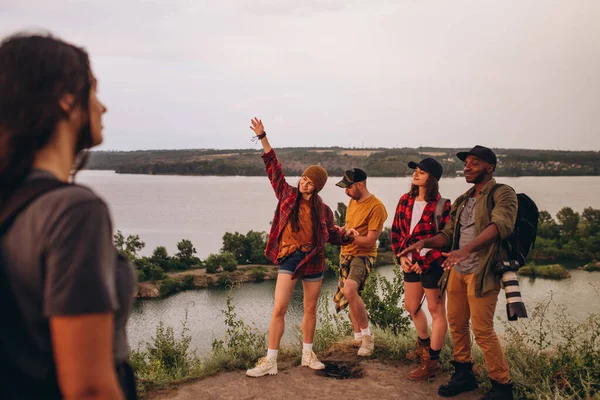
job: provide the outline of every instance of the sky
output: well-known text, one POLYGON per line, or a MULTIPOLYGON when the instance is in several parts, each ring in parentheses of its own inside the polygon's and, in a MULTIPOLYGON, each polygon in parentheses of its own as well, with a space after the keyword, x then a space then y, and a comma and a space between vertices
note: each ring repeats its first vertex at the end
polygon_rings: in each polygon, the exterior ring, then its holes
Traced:
POLYGON ((302 146, 385 147, 440 147, 469 148, 478 143, 491 147, 566 150, 600 150, 600 23, 600 0, 525 0, 521 1, 469 0, 58 0, 0 0, 0 38, 18 31, 49 31, 63 39, 85 47, 90 54, 93 70, 99 81, 99 96, 109 109, 104 118, 104 150, 218 148, 223 149, 260 147, 251 142, 250 117, 261 117, 274 147, 302 146))

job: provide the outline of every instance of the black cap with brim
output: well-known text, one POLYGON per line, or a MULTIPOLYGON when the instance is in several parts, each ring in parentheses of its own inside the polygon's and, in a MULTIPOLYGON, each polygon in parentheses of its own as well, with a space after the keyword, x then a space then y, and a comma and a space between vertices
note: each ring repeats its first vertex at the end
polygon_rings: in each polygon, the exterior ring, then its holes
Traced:
POLYGON ((340 182, 336 183, 336 187, 337 186, 341 188, 346 188, 355 183, 365 181, 367 177, 366 173, 362 170, 358 168, 353 168, 353 169, 345 171, 343 178, 340 182))
POLYGON ((411 161, 408 164, 409 168, 414 169, 418 168, 430 174, 439 181, 443 173, 443 167, 438 161, 430 157, 425 159, 418 163, 411 161))
POLYGON ((487 162, 496 168, 497 160, 495 153, 490 149, 483 146, 477 145, 470 150, 471 151, 457 153, 456 155, 460 160, 465 161, 468 156, 474 156, 479 158, 487 162))

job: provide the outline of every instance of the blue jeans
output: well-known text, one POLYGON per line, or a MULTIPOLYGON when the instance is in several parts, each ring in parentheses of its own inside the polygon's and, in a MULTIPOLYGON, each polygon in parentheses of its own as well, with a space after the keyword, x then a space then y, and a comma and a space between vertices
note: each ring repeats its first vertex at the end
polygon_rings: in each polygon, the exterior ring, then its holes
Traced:
MULTIPOLYGON (((286 274, 293 275, 294 272, 299 263, 306 257, 307 253, 303 252, 297 249, 295 252, 288 256, 281 259, 281 261, 278 272, 281 274, 286 274)), ((323 280, 324 276, 324 272, 314 273, 316 274, 304 275, 300 274, 303 281, 310 282, 315 282, 323 280)))

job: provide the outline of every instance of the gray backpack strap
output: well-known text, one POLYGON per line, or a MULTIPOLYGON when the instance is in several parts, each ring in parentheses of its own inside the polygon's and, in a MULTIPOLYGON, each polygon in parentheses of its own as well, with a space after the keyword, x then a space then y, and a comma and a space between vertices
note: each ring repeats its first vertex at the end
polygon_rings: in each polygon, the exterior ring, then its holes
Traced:
POLYGON ((436 230, 436 232, 439 232, 439 227, 440 223, 443 213, 445 205, 445 204, 448 199, 447 199, 440 197, 436 205, 435 213, 434 214, 434 218, 436 230))

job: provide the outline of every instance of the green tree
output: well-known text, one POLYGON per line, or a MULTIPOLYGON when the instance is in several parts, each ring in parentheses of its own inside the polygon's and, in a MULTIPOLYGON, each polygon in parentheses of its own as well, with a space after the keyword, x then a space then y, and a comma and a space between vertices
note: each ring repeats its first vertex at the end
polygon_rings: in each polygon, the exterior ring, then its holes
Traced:
POLYGON ((237 261, 232 253, 227 252, 223 252, 220 254, 221 258, 221 266, 225 272, 232 272, 236 270, 237 268, 237 261))
POLYGON ((235 257, 232 253, 225 251, 218 254, 211 254, 207 257, 205 261, 206 269, 207 273, 216 273, 221 267, 224 271, 233 272, 237 267, 237 262, 235 257))
POLYGON ((145 243, 140 239, 139 235, 128 235, 126 238, 119 229, 113 237, 113 241, 118 251, 124 256, 133 261, 137 258, 140 251, 145 247, 145 243))
POLYGON ((186 239, 182 239, 181 241, 177 243, 177 247, 179 251, 174 257, 179 261, 176 269, 187 269, 201 264, 201 260, 197 257, 195 255, 197 252, 191 241, 186 239))
POLYGON ((270 261, 264 254, 266 248, 266 244, 268 239, 268 234, 265 232, 251 231, 246 234, 246 244, 248 251, 248 259, 251 263, 255 264, 259 264, 270 263, 270 261))
POLYGON ((540 237, 554 240, 560 238, 560 229, 552 217, 551 214, 546 211, 540 211, 537 235, 540 237))
POLYGON ((245 235, 244 235, 237 232, 232 233, 228 232, 224 234, 222 251, 232 253, 239 264, 266 263, 271 263, 264 255, 264 253, 268 236, 267 236, 266 232, 250 231, 245 235))
POLYGON ((238 262, 245 264, 248 257, 246 246, 246 236, 236 231, 235 233, 226 232, 223 237, 223 242, 222 251, 226 251, 232 253, 238 262))
POLYGON ((334 213, 335 224, 341 227, 345 226, 347 208, 346 204, 342 202, 338 202, 337 208, 335 212, 334 213))
POLYGON ((171 268, 171 261, 167 251, 166 247, 162 246, 157 246, 154 250, 150 258, 151 262, 163 269, 165 271, 169 271, 171 268))
POLYGON ((166 275, 163 269, 157 265, 152 262, 150 258, 146 257, 142 257, 142 258, 135 260, 135 266, 138 271, 138 278, 140 281, 149 280, 160 280, 165 279, 166 275))
POLYGON ((380 235, 378 239, 379 245, 378 244, 379 249, 383 250, 384 251, 392 251, 391 240, 391 227, 386 227, 388 228, 384 228, 380 235))
POLYGON ((600 209, 595 209, 591 207, 586 207, 582 214, 582 218, 586 225, 586 235, 596 235, 600 233, 600 209))
POLYGON ((557 220, 559 221, 561 233, 567 238, 576 236, 578 226, 580 219, 579 213, 575 212, 569 207, 563 207, 557 214, 557 220))

